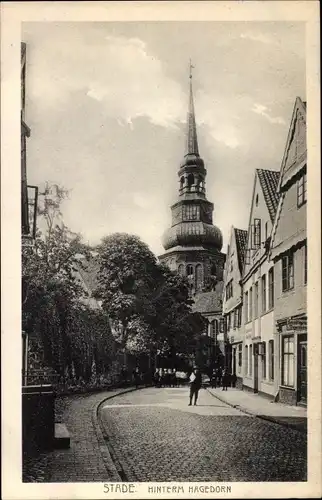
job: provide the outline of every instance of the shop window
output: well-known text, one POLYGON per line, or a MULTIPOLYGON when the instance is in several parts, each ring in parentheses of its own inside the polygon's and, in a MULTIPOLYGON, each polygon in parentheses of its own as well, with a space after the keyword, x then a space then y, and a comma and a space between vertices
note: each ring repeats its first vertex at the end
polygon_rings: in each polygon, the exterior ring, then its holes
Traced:
POLYGON ((268 305, 269 309, 272 309, 274 306, 274 268, 272 268, 269 270, 268 277, 268 305))
POLYGON ((261 279, 261 295, 262 309, 262 313, 265 313, 266 311, 266 275, 263 275, 261 279))
POLYGON ((305 204, 307 200, 307 178, 306 171, 297 182, 297 204, 298 208, 305 204))
POLYGON ((266 342, 263 342, 262 345, 262 379, 265 380, 266 378, 266 361, 267 363, 266 354, 266 342))
POLYGON ((293 288, 294 286, 294 254, 293 252, 289 252, 289 253, 283 256, 282 259, 282 291, 284 292, 289 290, 293 288))
POLYGON ((282 385, 293 387, 294 385, 294 336, 284 336, 282 339, 282 385))
POLYGON ((257 318, 258 316, 258 282, 255 283, 254 292, 254 318, 257 318))
POLYGON ((269 378, 270 380, 274 380, 274 340, 270 340, 269 343, 269 378))

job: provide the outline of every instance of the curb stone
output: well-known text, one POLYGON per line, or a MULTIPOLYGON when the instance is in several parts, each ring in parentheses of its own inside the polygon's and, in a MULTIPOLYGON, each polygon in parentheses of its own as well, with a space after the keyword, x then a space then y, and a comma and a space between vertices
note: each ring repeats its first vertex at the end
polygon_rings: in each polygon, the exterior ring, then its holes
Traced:
POLYGON ((104 399, 93 405, 92 414, 92 422, 97 438, 99 444, 99 448, 102 456, 105 467, 109 475, 110 481, 118 482, 122 482, 122 479, 114 462, 111 456, 110 451, 103 434, 102 426, 99 420, 98 415, 100 406, 110 399, 119 396, 138 390, 134 387, 125 389, 113 394, 106 397, 104 399))
POLYGON ((214 394, 208 389, 206 389, 212 396, 216 398, 220 401, 230 406, 231 407, 251 416, 264 420, 295 430, 304 434, 308 433, 307 432, 306 429, 304 430, 291 423, 279 420, 278 418, 271 416, 259 414, 244 407, 240 405, 231 403, 222 398, 216 394, 214 394))

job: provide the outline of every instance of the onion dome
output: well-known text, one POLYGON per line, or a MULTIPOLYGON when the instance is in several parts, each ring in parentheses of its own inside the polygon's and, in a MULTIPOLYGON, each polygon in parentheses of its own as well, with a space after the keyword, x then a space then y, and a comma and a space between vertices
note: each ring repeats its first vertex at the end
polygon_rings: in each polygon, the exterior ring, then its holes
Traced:
POLYGON ((187 222, 183 222, 171 227, 163 233, 162 243, 165 250, 178 246, 202 246, 211 247, 219 251, 221 251, 223 243, 223 239, 221 231, 217 226, 200 221, 191 221, 187 222))

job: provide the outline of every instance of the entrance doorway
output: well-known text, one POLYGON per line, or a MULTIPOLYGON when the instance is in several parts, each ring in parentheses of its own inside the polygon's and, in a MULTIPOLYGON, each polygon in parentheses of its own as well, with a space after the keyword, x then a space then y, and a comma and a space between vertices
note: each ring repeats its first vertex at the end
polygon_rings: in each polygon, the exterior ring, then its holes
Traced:
POLYGON ((307 340, 300 340, 298 346, 299 344, 299 350, 298 357, 299 361, 298 374, 298 401, 300 404, 307 405, 307 340))

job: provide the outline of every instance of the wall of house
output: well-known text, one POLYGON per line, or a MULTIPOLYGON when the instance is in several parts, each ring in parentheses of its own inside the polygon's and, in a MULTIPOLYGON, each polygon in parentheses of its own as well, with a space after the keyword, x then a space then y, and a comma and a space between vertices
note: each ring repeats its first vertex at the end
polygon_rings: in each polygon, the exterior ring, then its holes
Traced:
POLYGON ((278 279, 275 279, 275 321, 277 321, 288 317, 306 313, 307 309, 307 288, 304 282, 305 245, 297 249, 294 254, 294 285, 293 289, 283 292, 282 289, 282 259, 279 259, 275 264, 275 275, 278 279))
MULTIPOLYGON (((243 273, 245 277, 251 269, 259 262, 264 255, 266 250, 265 251, 264 243, 267 237, 271 235, 272 228, 272 224, 258 177, 256 174, 255 178, 254 189, 254 195, 251 210, 251 218, 249 222, 252 226, 254 219, 261 219, 261 224, 260 245, 258 249, 249 252, 245 262, 243 273)), ((252 232, 249 227, 248 234, 248 242, 247 247, 250 248, 251 244, 252 232)))
POLYGON ((241 277, 239 267, 238 261, 237 248, 233 230, 232 229, 231 241, 230 239, 229 250, 226 259, 224 274, 225 279, 224 288, 223 313, 226 314, 237 306, 241 301, 241 295, 242 291, 241 287, 239 283, 241 277), (233 294, 231 298, 227 298, 226 293, 226 285, 232 280, 233 294))
MULTIPOLYGON (((244 353, 247 345, 249 354, 249 346, 253 344, 253 338, 260 338, 261 342, 266 342, 266 377, 263 379, 263 358, 258 355, 258 390, 266 394, 273 395, 275 392, 274 381, 269 379, 269 362, 270 362, 268 345, 270 340, 274 340, 274 308, 269 308, 269 298, 268 275, 269 270, 273 267, 273 263, 266 259, 250 277, 244 285, 244 294, 247 290, 249 295, 251 286, 253 290, 253 296, 252 319, 245 323, 245 309, 243 310, 244 326, 244 353), (266 309, 263 313, 262 306, 262 276, 266 276, 266 309), (258 313, 255 318, 255 283, 258 282, 258 313)), ((248 370, 244 372, 244 385, 254 388, 254 359, 252 359, 253 368, 251 376, 249 371, 250 359, 248 361, 248 370)), ((243 366, 247 366, 246 362, 243 366)), ((245 300, 243 306, 245 305, 245 300)))
POLYGON ((294 238, 298 238, 302 235, 306 238, 306 229, 307 207, 306 203, 298 208, 297 203, 297 182, 295 178, 293 183, 283 197, 283 202, 281 211, 278 215, 277 228, 274 238, 273 249, 281 245, 287 246, 288 242, 291 243, 294 238))
MULTIPOLYGON (((265 240, 271 235, 272 228, 272 224, 259 181, 256 175, 250 222, 252 225, 255 218, 261 220, 260 247, 256 250, 251 251, 245 265, 244 276, 250 273, 243 286, 243 368, 244 378, 243 382, 244 386, 252 389, 256 386, 254 381, 255 373, 255 362, 254 355, 250 356, 250 345, 251 347, 254 354, 254 341, 266 342, 266 358, 258 355, 257 359, 258 367, 258 391, 269 396, 273 396, 275 392, 274 381, 269 379, 269 341, 274 339, 274 307, 269 309, 269 286, 268 272, 274 265, 268 258, 264 245, 265 240), (266 275, 266 307, 264 311, 262 309, 262 276, 266 275), (247 322, 245 295, 246 291, 248 294, 248 311, 250 311, 250 289, 252 289, 252 317, 248 314, 248 320, 247 322), (255 292, 255 284, 258 283, 258 296, 257 315, 255 304, 256 297, 255 292), (264 361, 266 366, 266 376, 263 370, 264 361), (248 354, 248 360, 246 360, 246 351, 248 354)), ((251 231, 249 231, 248 249, 251 245, 250 241, 251 235, 251 231)))

